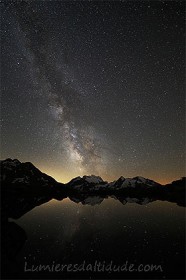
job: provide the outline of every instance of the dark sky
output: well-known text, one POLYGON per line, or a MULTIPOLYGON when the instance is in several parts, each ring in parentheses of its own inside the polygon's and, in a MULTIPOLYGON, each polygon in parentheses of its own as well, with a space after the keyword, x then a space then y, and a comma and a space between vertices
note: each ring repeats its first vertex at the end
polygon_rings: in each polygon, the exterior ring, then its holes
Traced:
POLYGON ((1 77, 2 99, 1 118, 2 122, 1 153, 2 158, 17 158, 22 161, 30 161, 43 171, 60 181, 65 182, 78 175, 91 174, 100 175, 108 181, 116 179, 120 176, 129 177, 140 175, 163 183, 184 176, 184 144, 185 140, 184 81, 184 1, 28 1, 10 1, 1 1, 2 11, 2 47, 1 52, 2 66, 1 77))

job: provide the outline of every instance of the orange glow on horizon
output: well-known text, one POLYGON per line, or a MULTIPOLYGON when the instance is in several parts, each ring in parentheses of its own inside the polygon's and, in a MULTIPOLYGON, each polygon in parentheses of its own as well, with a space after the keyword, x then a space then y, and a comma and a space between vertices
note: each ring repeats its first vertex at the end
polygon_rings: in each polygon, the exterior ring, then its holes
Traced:
MULTIPOLYGON (((80 177, 84 176, 81 174, 66 172, 62 172, 56 169, 56 170, 44 167, 39 167, 40 170, 48 175, 52 177, 58 182, 63 183, 67 183, 73 179, 74 178, 80 176, 80 177)), ((168 176, 164 178, 149 176, 144 176, 142 177, 148 178, 157 182, 163 185, 170 183, 175 180, 179 180, 182 176, 176 175, 175 176, 171 175, 170 177, 168 176)), ((114 177, 115 176, 111 176, 104 174, 106 176, 101 176, 103 180, 110 182, 111 182, 118 179, 122 175, 114 177)), ((126 176, 131 178, 133 177, 136 177, 138 175, 133 175, 131 176, 126 176)), ((90 174, 83 174, 86 175, 92 175, 90 174)))

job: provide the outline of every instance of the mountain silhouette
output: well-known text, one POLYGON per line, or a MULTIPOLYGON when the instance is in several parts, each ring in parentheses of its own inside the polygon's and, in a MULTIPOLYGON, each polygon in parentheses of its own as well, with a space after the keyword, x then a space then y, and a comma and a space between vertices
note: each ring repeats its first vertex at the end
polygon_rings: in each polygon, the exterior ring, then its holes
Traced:
POLYGON ((138 176, 133 178, 127 178, 121 177, 117 180, 109 183, 103 180, 101 177, 93 175, 90 176, 76 177, 66 184, 60 183, 48 175, 43 173, 30 162, 23 163, 16 159, 7 159, 0 161, 1 174, 0 178, 1 184, 2 206, 1 208, 2 232, 1 240, 2 242, 2 264, 4 271, 3 273, 8 272, 10 267, 19 274, 22 269, 21 264, 17 264, 16 259, 24 246, 28 238, 25 230, 9 218, 18 219, 35 207, 40 205, 53 199, 62 200, 68 197, 71 201, 92 207, 99 205, 106 199, 111 198, 116 200, 123 205, 130 203, 136 203, 140 205, 146 205, 156 200, 173 202, 181 206, 185 206, 185 178, 178 180, 166 185, 162 185, 149 179, 138 176))
POLYGON ((123 204, 130 203, 146 204, 156 200, 160 200, 174 202, 181 206, 185 206, 185 185, 186 179, 185 177, 166 185, 162 185, 152 180, 138 176, 133 178, 127 178, 121 177, 117 180, 112 182, 103 181, 101 177, 93 175, 89 176, 77 177, 65 184, 57 182, 56 180, 36 168, 32 163, 28 162, 23 163, 16 159, 8 159, 0 161, 1 174, 0 179, 1 184, 2 206, 2 220, 7 220, 9 217, 17 219, 35 207, 53 199, 61 200, 68 197, 74 202, 79 203, 92 205, 100 204, 105 198, 112 197, 118 200, 123 204))

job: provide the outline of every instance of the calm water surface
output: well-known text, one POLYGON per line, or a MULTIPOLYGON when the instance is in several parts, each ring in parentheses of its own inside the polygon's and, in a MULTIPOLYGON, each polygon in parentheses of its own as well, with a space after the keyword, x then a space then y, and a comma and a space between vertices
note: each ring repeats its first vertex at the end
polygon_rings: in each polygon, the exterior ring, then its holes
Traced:
MULTIPOLYGON (((184 276, 184 243, 185 239, 184 220, 185 209, 172 203, 155 201, 146 205, 139 205, 135 203, 128 203, 124 205, 120 202, 112 198, 104 200, 101 204, 93 206, 79 203, 75 203, 67 199, 60 201, 53 200, 40 206, 35 208, 14 222, 18 225, 26 232, 27 240, 22 247, 16 258, 15 274, 23 271, 26 261, 28 269, 32 265, 59 263, 62 264, 72 264, 84 262, 94 264, 95 260, 107 263, 111 262, 121 265, 127 261, 136 265, 143 264, 154 264, 161 265, 163 272, 156 272, 159 274, 146 273, 146 278, 175 278, 184 276)), ((126 275, 129 278, 140 278, 142 274, 138 275, 130 273, 126 275)), ((121 278, 121 273, 116 273, 115 277, 121 278)), ((78 278, 78 274, 73 274, 73 278, 78 278)), ((59 272, 57 276, 52 275, 51 277, 59 277, 59 272)), ((96 274, 91 277, 97 277, 96 274)))

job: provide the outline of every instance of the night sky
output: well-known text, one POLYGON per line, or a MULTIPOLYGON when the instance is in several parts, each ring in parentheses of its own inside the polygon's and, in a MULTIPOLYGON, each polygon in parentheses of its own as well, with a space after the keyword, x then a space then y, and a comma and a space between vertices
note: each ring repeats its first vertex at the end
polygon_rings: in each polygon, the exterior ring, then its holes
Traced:
POLYGON ((30 161, 42 171, 65 183, 75 176, 89 174, 99 175, 104 179, 110 181, 116 179, 120 176, 131 177, 139 175, 165 183, 184 176, 185 125, 184 92, 184 1, 28 1, 1 1, 2 12, 1 87, 2 91, 1 104, 1 158, 17 158, 21 161, 30 161))

